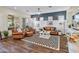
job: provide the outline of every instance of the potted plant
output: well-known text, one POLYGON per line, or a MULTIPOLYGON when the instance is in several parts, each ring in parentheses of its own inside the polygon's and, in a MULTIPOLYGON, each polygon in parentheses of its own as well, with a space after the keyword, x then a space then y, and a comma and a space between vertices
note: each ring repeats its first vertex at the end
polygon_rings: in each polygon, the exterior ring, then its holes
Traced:
POLYGON ((2 40, 2 35, 0 30, 0 40, 2 40))
POLYGON ((71 24, 67 27, 71 28, 72 27, 71 24))
POLYGON ((7 37, 8 39, 8 33, 9 35, 8 31, 4 31, 3 33, 6 39, 7 37))

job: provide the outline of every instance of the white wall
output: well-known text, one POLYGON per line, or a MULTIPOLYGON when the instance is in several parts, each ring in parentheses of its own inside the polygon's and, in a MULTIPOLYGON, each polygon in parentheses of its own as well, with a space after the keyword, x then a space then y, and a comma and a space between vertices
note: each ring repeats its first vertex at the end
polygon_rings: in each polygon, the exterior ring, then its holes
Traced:
POLYGON ((8 26, 8 22, 4 15, 0 13, 0 31, 4 31, 9 29, 7 28, 8 26))
MULTIPOLYGON (((24 13, 14 10, 3 7, 0 7, 0 30, 3 31, 8 30, 8 15, 10 14, 16 16, 14 17, 19 17, 18 21, 19 19, 19 24, 21 28, 22 26, 22 19, 20 18, 24 17, 29 18, 31 16, 27 14, 24 14, 24 13)), ((15 20, 16 20, 16 19, 15 18, 15 20)))

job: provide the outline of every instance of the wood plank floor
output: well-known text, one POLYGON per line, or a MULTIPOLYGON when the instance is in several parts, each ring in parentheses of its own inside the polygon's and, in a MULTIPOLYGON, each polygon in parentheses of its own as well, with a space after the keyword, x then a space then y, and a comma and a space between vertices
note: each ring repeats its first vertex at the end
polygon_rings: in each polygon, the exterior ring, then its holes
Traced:
POLYGON ((11 38, 0 40, 0 53, 68 53, 67 43, 67 39, 65 37, 61 36, 60 46, 60 50, 59 51, 51 49, 50 49, 36 45, 26 42, 25 42, 21 40, 15 40, 11 38))

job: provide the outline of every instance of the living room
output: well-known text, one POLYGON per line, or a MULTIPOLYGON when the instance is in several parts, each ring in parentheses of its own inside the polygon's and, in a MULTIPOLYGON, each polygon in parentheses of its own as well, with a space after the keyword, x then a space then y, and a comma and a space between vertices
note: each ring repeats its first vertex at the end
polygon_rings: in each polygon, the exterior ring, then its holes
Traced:
POLYGON ((78 13, 79 7, 69 6, 71 7, 67 6, 2 6, 4 7, 0 7, 0 40, 1 38, 0 45, 0 52, 5 53, 5 52, 10 53, 14 53, 18 52, 19 53, 23 52, 32 53, 64 53, 79 52, 79 51, 77 46, 79 41, 78 32, 79 34, 78 29, 78 25, 76 21, 74 20, 72 19, 74 19, 78 20, 79 18, 79 11, 78 13), (72 25, 73 23, 73 27, 72 25), (75 46, 74 44, 75 42, 75 46), (74 48, 75 47, 77 48, 74 48))

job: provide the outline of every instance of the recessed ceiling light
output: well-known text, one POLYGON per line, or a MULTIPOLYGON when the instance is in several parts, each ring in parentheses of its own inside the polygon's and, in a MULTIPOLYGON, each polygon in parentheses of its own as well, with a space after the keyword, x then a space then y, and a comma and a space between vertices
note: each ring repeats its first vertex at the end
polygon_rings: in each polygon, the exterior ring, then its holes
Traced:
POLYGON ((18 8, 14 7, 15 10, 18 8))
POLYGON ((52 6, 47 6, 50 8, 52 8, 52 6))
POLYGON ((26 10, 26 12, 29 12, 29 10, 26 10))

